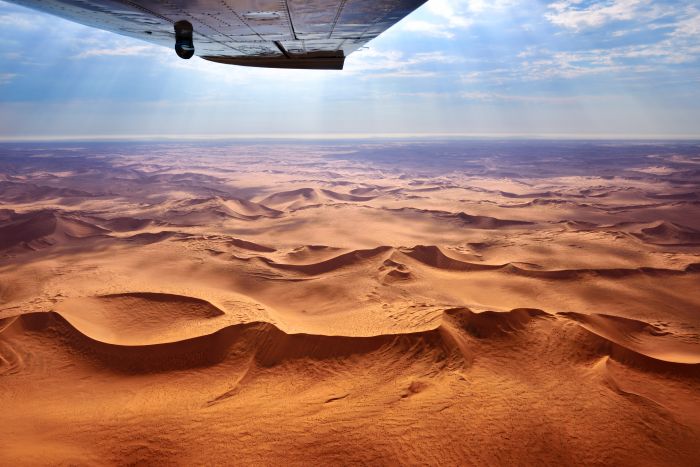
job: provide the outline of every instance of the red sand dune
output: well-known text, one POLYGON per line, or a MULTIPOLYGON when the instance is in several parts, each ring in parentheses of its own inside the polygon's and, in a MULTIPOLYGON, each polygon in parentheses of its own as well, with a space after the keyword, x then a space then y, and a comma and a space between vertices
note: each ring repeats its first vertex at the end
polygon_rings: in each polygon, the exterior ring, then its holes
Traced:
POLYGON ((22 246, 31 249, 41 248, 82 238, 108 234, 110 231, 96 226, 72 216, 53 211, 39 211, 25 214, 15 214, 0 224, 0 249, 22 246))
POLYGON ((386 143, 326 155, 320 145, 278 144, 269 146, 203 145, 193 168, 188 157, 161 150, 103 155, 98 148, 85 149, 82 158, 0 159, 0 408, 0 465, 646 465, 695 466, 700 456, 700 215, 692 154, 678 160, 678 148, 653 147, 653 168, 646 154, 604 146, 584 164, 573 154, 558 161, 500 156, 484 159, 465 151, 436 165, 412 156, 411 147, 386 143), (386 149, 385 159, 362 158, 386 149))

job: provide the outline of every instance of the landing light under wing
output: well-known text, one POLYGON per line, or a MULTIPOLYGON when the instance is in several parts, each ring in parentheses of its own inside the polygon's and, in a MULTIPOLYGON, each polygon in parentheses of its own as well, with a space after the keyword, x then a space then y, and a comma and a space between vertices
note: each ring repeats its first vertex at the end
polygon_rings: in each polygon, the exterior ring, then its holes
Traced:
POLYGON ((178 53, 183 59, 191 55, 189 47, 194 45, 194 53, 202 58, 219 63, 276 68, 342 69, 345 57, 371 40, 423 4, 426 0, 92 0, 9 0, 15 3, 86 25, 170 47, 176 43, 176 30, 179 26, 177 41, 180 46, 178 53))

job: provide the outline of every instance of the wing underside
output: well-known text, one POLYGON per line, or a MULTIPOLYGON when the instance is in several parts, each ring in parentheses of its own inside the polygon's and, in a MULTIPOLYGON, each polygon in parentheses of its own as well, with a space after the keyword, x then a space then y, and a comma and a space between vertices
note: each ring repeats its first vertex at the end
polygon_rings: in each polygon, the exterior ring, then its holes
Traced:
POLYGON ((16 3, 90 26, 170 47, 174 44, 174 23, 181 21, 191 22, 196 55, 215 62, 240 65, 287 68, 341 69, 346 56, 380 34, 424 3, 427 0, 135 0, 10 0, 16 3))

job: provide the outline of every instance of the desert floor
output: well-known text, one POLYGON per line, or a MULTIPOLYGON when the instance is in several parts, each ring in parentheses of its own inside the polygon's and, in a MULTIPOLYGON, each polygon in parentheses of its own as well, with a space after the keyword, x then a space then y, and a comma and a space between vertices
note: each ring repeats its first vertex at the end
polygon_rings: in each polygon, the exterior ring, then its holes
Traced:
POLYGON ((0 465, 62 464, 315 465, 331 464, 418 465, 698 465, 700 457, 700 143, 496 141, 408 142, 242 142, 211 144, 5 144, 0 147, 0 465))

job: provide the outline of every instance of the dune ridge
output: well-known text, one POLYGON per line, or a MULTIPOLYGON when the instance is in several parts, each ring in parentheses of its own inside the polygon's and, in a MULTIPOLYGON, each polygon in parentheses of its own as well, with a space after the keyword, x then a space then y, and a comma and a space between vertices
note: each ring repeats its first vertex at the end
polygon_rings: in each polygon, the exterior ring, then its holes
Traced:
POLYGON ((173 203, 169 202, 156 207, 161 217, 171 223, 186 225, 198 225, 202 223, 217 222, 227 219, 235 219, 251 221, 262 218, 273 218, 279 216, 282 212, 268 207, 262 204, 236 198, 226 198, 219 196, 183 200, 173 203))
POLYGON ((604 340, 614 348, 628 355, 632 354, 639 357, 646 357, 646 359, 674 364, 685 364, 700 369, 700 336, 695 336, 689 340, 684 340, 673 336, 669 331, 665 331, 651 324, 641 321, 612 315, 600 314, 584 314, 573 312, 563 312, 559 314, 575 321, 584 329, 604 340))
POLYGON ((507 273, 521 276, 542 278, 546 279, 561 280, 575 279, 588 276, 595 276, 613 278, 641 275, 679 275, 697 272, 698 267, 696 263, 689 264, 683 269, 672 269, 645 267, 633 268, 596 268, 552 270, 538 269, 526 269, 512 263, 507 263, 495 265, 472 263, 453 258, 444 253, 437 245, 419 245, 412 248, 403 248, 398 251, 431 267, 452 271, 470 272, 475 271, 490 271, 499 270, 507 273))
POLYGON ((470 262, 454 258, 445 253, 438 245, 419 245, 412 247, 394 247, 385 245, 367 250, 353 250, 316 263, 282 263, 263 256, 256 257, 272 268, 312 275, 319 275, 372 260, 385 260, 394 257, 399 259, 404 256, 418 261, 423 264, 433 268, 454 272, 500 271, 505 273, 521 276, 557 280, 568 280, 594 276, 609 278, 614 278, 644 275, 652 276, 667 275, 681 275, 698 272, 700 263, 689 263, 682 269, 673 269, 646 267, 632 268, 592 268, 552 270, 542 269, 537 265, 532 265, 537 269, 528 269, 512 263, 496 264, 486 264, 470 262))
POLYGON ((292 190, 279 192, 268 195, 258 202, 262 205, 268 205, 279 209, 290 210, 331 202, 339 201, 346 202, 357 202, 370 201, 376 198, 378 195, 362 195, 341 193, 323 188, 319 189, 308 187, 292 190))
POLYGON ((141 230, 158 223, 151 219, 143 219, 128 217, 113 217, 115 218, 106 219, 96 218, 99 225, 108 230, 115 232, 129 232, 141 230))
POLYGON ((92 224, 76 217, 51 210, 42 210, 23 214, 13 213, 0 227, 0 249, 6 249, 17 246, 23 246, 29 249, 38 249, 61 243, 83 238, 108 235, 111 231, 92 224))
POLYGON ((163 293, 139 292, 132 292, 68 299, 56 305, 56 310, 67 321, 96 340, 117 345, 134 345, 154 343, 162 343, 173 340, 180 340, 198 332, 205 332, 209 329, 222 327, 216 325, 217 319, 225 315, 224 311, 205 300, 187 296, 163 293))
POLYGON ((633 234, 645 242, 653 243, 659 245, 694 246, 700 245, 700 231, 686 226, 674 223, 661 221, 656 225, 652 227, 642 228, 640 232, 633 234))
POLYGON ((88 358, 97 358, 102 366, 124 372, 159 372, 210 366, 221 362, 232 353, 250 353, 261 366, 274 366, 287 360, 304 359, 321 360, 332 359, 367 353, 389 346, 408 351, 418 351, 417 346, 427 351, 438 351, 444 359, 455 350, 442 341, 437 330, 408 334, 384 335, 365 337, 300 334, 287 334, 268 322, 256 322, 226 326, 209 334, 194 336, 182 340, 144 345, 124 345, 101 341, 94 327, 85 332, 82 323, 73 323, 58 312, 24 314, 8 326, 7 333, 17 326, 37 333, 47 331, 61 339, 65 345, 75 348, 88 358))
MULTIPOLYGON (((289 333, 268 322, 253 322, 223 325, 211 329, 205 334, 189 333, 174 341, 152 339, 146 344, 133 344, 127 336, 134 332, 134 326, 125 326, 118 313, 111 313, 99 320, 92 313, 88 319, 77 320, 74 313, 68 310, 25 314, 2 321, 0 332, 47 332, 92 358, 97 358, 103 366, 126 372, 148 372, 211 366, 222 362, 232 353, 248 353, 261 366, 272 366, 296 359, 326 360, 366 354, 389 346, 395 352, 430 352, 440 360, 449 358, 453 365, 464 366, 481 357, 471 349, 470 339, 500 339, 526 331, 532 322, 543 319, 552 323, 570 320, 599 340, 599 351, 628 365, 700 378, 700 339, 686 341, 645 322, 609 315, 587 315, 571 312, 561 312, 555 315, 539 309, 521 308, 505 311, 488 311, 475 312, 465 307, 445 309, 436 327, 421 332, 389 333, 372 336, 351 336, 296 333, 289 333)), ((141 298, 150 301, 149 305, 176 300, 208 308, 205 315, 197 314, 201 320, 224 314, 202 299, 164 294, 139 293, 110 295, 101 299, 141 298)), ((145 324, 140 313, 137 323, 142 332, 157 338, 161 329, 145 324)), ((13 366, 6 356, 0 362, 5 366, 13 366)))
POLYGON ((279 263, 265 257, 259 257, 264 263, 273 268, 292 271, 310 275, 317 275, 326 273, 350 266, 356 265, 384 254, 393 250, 390 246, 380 246, 376 248, 365 250, 356 250, 341 254, 330 259, 315 263, 305 264, 299 264, 279 263))
POLYGON ((85 191, 67 188, 58 188, 16 181, 8 181, 0 180, 0 200, 19 203, 26 202, 35 202, 39 200, 44 200, 58 198, 66 198, 89 197, 95 196, 92 193, 85 191))

